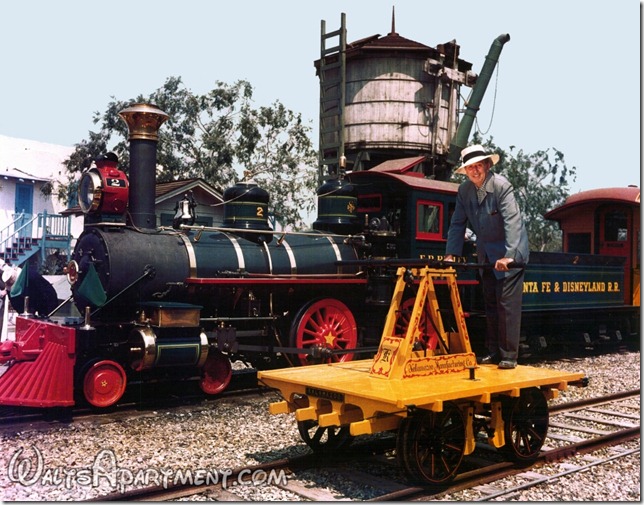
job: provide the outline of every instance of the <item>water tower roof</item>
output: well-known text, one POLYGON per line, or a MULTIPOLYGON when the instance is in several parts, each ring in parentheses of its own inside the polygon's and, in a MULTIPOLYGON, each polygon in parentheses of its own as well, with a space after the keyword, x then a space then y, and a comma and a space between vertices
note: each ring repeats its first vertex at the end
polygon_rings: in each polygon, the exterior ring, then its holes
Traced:
MULTIPOLYGON (((460 47, 455 40, 438 45, 434 48, 401 36, 393 30, 385 36, 376 34, 347 44, 346 55, 347 60, 365 58, 403 53, 407 56, 414 56, 422 58, 431 58, 439 61, 443 60, 451 62, 450 66, 464 72, 471 70, 473 64, 459 58, 460 47)), ((337 59, 337 55, 329 55, 326 63, 332 62, 337 59)), ((314 65, 319 70, 320 60, 315 60, 314 65)))
POLYGON ((392 32, 382 38, 379 34, 350 43, 347 47, 347 58, 353 56, 365 51, 397 50, 426 52, 428 56, 437 56, 438 52, 436 49, 412 40, 405 38, 394 32, 392 32))

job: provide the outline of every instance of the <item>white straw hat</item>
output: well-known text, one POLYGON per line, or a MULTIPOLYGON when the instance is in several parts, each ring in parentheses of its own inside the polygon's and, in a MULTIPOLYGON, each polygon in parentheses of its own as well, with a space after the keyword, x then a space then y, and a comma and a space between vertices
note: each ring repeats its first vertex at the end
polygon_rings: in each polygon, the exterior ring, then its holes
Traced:
POLYGON ((454 173, 461 174, 466 174, 465 168, 468 166, 489 158, 492 162, 492 166, 499 162, 499 155, 494 153, 490 154, 485 152, 483 146, 479 145, 473 145, 463 149, 461 152, 462 165, 455 170, 454 173))

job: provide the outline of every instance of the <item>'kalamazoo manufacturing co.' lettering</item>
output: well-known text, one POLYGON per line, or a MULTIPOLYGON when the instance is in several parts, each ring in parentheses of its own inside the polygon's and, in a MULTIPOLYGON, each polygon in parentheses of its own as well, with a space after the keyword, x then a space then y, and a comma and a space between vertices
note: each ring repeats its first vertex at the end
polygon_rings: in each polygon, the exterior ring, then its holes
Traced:
POLYGON ((523 283, 523 293, 548 293, 552 292, 557 293, 561 292, 566 293, 574 293, 615 292, 620 292, 620 287, 619 282, 576 281, 551 282, 545 281, 540 282, 532 281, 527 281, 523 283))

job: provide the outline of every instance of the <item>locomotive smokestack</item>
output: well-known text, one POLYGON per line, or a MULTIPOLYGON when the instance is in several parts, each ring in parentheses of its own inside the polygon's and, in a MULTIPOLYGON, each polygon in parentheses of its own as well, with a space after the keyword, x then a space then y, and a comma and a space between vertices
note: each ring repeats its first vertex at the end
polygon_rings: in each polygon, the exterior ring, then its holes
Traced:
POLYGON ((151 229, 156 228, 155 200, 155 191, 158 131, 162 124, 168 119, 168 115, 154 105, 139 103, 120 111, 119 116, 125 121, 129 129, 130 153, 130 171, 129 178, 130 190, 129 204, 130 224, 139 228, 151 229))

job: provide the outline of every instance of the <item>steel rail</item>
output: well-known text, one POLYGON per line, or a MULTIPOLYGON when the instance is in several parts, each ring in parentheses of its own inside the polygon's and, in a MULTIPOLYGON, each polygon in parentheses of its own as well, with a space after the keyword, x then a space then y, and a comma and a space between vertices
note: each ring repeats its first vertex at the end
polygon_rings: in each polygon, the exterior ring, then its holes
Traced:
MULTIPOLYGON (((425 485, 414 485, 373 498, 366 501, 388 501, 423 497, 433 499, 524 472, 527 466, 509 462, 501 462, 459 474, 450 486, 438 492, 425 485)), ((203 485, 181 484, 166 487, 156 486, 100 496, 87 501, 166 501, 207 492, 225 492, 225 488, 220 484, 208 483, 203 485)), ((640 426, 617 430, 610 434, 568 444, 563 447, 543 451, 534 463, 530 464, 528 468, 537 468, 544 464, 595 451, 601 448, 640 437, 640 426)), ((232 470, 227 477, 229 482, 238 478, 242 472, 281 470, 295 471, 324 466, 347 460, 340 455, 322 458, 315 454, 307 454, 302 456, 274 461, 256 465, 249 465, 232 470)), ((632 390, 609 395, 551 406, 550 412, 560 412, 598 405, 639 395, 639 390, 632 390)), ((353 450, 349 459, 363 458, 374 454, 368 450, 360 452, 359 447, 353 450)), ((507 494, 531 485, 538 485, 542 480, 535 481, 503 492, 507 494)), ((491 499, 497 495, 484 495, 480 500, 491 499)), ((288 486, 278 486, 288 490, 288 486)))

